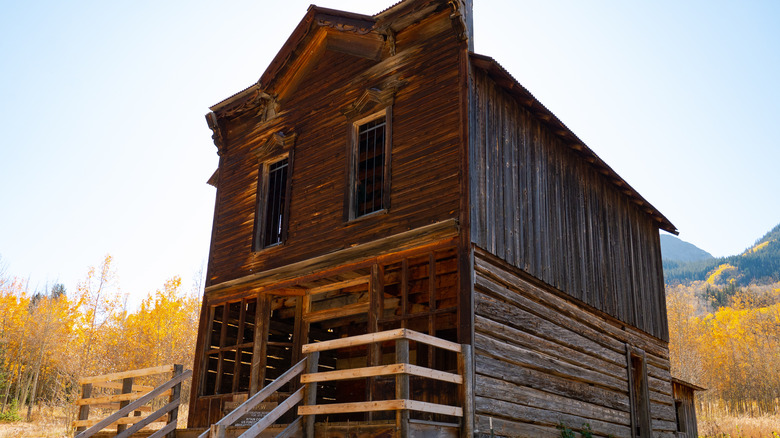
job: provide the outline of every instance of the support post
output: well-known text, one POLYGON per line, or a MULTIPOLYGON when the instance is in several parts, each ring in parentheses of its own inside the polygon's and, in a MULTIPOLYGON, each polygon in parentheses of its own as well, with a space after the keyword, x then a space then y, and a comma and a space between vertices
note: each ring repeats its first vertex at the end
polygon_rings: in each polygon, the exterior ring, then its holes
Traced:
MULTIPOLYGON (((317 401, 317 382, 306 383, 304 397, 304 405, 309 406, 316 405, 317 401)), ((312 414, 305 417, 303 425, 303 438, 314 438, 315 420, 316 416, 312 414)), ((317 373, 318 369, 319 352, 313 352, 308 354, 306 373, 311 374, 317 373)))
POLYGON ((462 351, 458 356, 458 372, 463 378, 461 394, 461 405, 463 410, 463 414, 461 428, 461 438, 473 438, 474 434, 474 405, 473 382, 473 365, 472 346, 467 344, 461 344, 462 351))
POLYGON ((226 426, 224 425, 216 424, 212 424, 210 427, 210 433, 209 437, 212 438, 225 438, 226 436, 226 426))
MULTIPOLYGON (((169 434, 168 432, 167 438, 175 438, 175 428, 177 423, 178 415, 178 403, 180 398, 181 392, 181 382, 180 382, 172 388, 171 394, 169 398, 170 403, 177 402, 177 407, 168 413, 168 419, 167 424, 173 424, 173 429, 169 434)), ((174 369, 172 373, 172 378, 175 378, 183 373, 183 364, 174 364, 174 369)))
MULTIPOLYGON (((82 390, 81 399, 87 399, 91 397, 92 389, 92 383, 82 384, 82 390)), ((87 420, 89 416, 89 405, 81 405, 79 412, 78 420, 87 420)), ((86 426, 81 426, 76 429, 77 434, 86 430, 86 426)))
MULTIPOLYGON (((121 394, 127 394, 132 392, 132 388, 134 379, 132 377, 128 378, 124 378, 122 381, 122 385, 121 394)), ((118 424, 117 427, 117 433, 123 432, 127 428, 127 424, 118 424)), ((120 409, 128 405, 131 401, 120 401, 120 409)))
MULTIPOLYGON (((410 438, 410 425, 409 421, 410 417, 409 410, 403 409, 396 411, 396 428, 400 438, 410 438)), ((396 374, 396 399, 401 400, 408 400, 410 397, 409 374, 396 374)), ((396 342, 396 364, 409 363, 409 340, 405 339, 398 339, 396 342)))

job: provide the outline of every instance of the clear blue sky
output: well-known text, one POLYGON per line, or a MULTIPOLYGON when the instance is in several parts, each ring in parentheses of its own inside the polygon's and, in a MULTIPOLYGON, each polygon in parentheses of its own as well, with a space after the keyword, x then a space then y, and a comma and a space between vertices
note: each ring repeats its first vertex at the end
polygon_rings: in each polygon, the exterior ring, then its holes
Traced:
MULTIPOLYGON (((205 182, 217 166, 217 156, 204 118, 209 106, 255 82, 306 11, 308 1, 71 1, 8 2, 0 15, 0 115, 4 128, 0 149, 0 251, 7 273, 29 279, 32 289, 59 281, 72 291, 91 265, 98 265, 107 252, 114 256, 122 290, 136 301, 174 275, 181 275, 187 285, 207 257, 215 192, 205 182)), ((586 143, 681 230, 680 237, 718 256, 739 253, 780 221, 780 154, 776 134, 780 113, 780 2, 670 1, 644 2, 602 1, 519 1, 475 0, 475 51, 494 57, 586 143)), ((373 14, 395 1, 326 1, 319 6, 373 14)))

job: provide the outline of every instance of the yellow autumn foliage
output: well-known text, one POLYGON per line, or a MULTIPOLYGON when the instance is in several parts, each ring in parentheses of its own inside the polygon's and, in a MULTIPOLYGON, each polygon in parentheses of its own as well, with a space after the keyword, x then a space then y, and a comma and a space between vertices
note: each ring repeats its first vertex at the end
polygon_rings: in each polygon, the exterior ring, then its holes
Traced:
POLYGON ((708 388, 699 399, 720 406, 731 414, 746 414, 750 415, 773 414, 780 412, 780 295, 778 285, 748 288, 738 291, 731 299, 731 305, 707 312, 702 293, 707 285, 700 282, 687 286, 667 287, 667 305, 670 329, 670 357, 673 375, 708 388))
POLYGON ((735 270, 736 268, 732 265, 726 263, 721 265, 707 278, 706 282, 711 285, 714 285, 719 278, 726 272, 735 270))
MULTIPOLYGON (((0 275, 0 411, 5 411, 14 405, 21 406, 31 401, 70 407, 79 390, 78 379, 87 376, 174 363, 183 364, 187 369, 192 367, 200 305, 200 292, 197 287, 184 291, 180 277, 172 277, 159 289, 147 295, 137 310, 127 310, 127 296, 120 288, 111 256, 106 256, 100 265, 88 269, 86 275, 73 292, 52 288, 66 293, 33 292, 19 279, 0 275)), ((185 399, 189 384, 183 390, 185 399)))

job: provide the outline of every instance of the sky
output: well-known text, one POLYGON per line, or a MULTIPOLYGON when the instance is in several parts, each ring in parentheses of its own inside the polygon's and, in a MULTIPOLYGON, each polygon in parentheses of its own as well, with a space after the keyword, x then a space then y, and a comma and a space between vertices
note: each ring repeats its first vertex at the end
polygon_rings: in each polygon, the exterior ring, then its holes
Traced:
MULTIPOLYGON (((121 290, 135 303, 177 274, 189 285, 207 261, 216 189, 205 184, 219 162, 204 116, 210 106, 256 82, 308 8, 309 1, 228 0, 224 1, 44 1, 4 3, 0 17, 0 119, 5 127, 0 142, 0 264, 7 274, 27 279, 31 290, 42 290, 57 281, 73 292, 90 267, 99 265, 106 254, 112 255, 121 290)), ((780 221, 780 150, 775 131, 780 122, 780 1, 662 1, 648 2, 557 0, 474 0, 475 52, 493 57, 680 230, 680 237, 719 257, 740 253, 780 221)), ((323 0, 317 5, 372 15, 390 6, 394 0, 323 0)))

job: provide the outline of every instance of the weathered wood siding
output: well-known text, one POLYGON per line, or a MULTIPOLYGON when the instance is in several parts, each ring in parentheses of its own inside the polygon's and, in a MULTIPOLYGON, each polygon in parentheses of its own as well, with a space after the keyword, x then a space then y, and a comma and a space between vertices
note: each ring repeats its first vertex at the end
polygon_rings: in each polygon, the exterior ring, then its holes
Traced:
POLYGON ((525 273, 476 248, 475 253, 475 397, 476 427, 481 436, 488 434, 491 417, 495 436, 559 437, 556 425, 562 423, 576 431, 588 422, 597 436, 629 437, 631 421, 626 349, 627 344, 645 351, 648 379, 652 428, 656 437, 673 437, 676 429, 667 343, 624 325, 615 319, 585 307, 562 294, 553 292, 546 286, 536 283, 525 273))
POLYGON ((562 143, 560 139, 490 78, 486 72, 475 66, 473 70, 469 136, 471 200, 471 236, 472 242, 571 296, 664 340, 668 339, 658 228, 647 215, 584 159, 562 143))
POLYGON ((389 55, 390 45, 386 44, 383 61, 376 61, 329 50, 325 51, 291 96, 281 102, 280 115, 263 124, 254 110, 226 122, 226 145, 219 176, 217 205, 207 286, 313 257, 458 216, 459 196, 459 150, 458 51, 463 43, 456 39, 446 10, 398 32, 395 45, 396 55, 389 55), (346 223, 343 217, 347 166, 346 146, 349 124, 341 110, 356 101, 366 90, 394 78, 406 82, 397 92, 392 109, 392 142, 390 208, 385 212, 346 223), (259 160, 272 158, 257 155, 257 150, 274 132, 297 133, 290 177, 292 186, 287 241, 282 245, 252 252, 252 242, 259 160))
POLYGON ((694 393, 694 389, 677 381, 673 381, 672 385, 673 389, 673 395, 675 400, 677 412, 677 418, 680 431, 679 438, 694 438, 698 437, 697 419, 696 415, 694 393))

